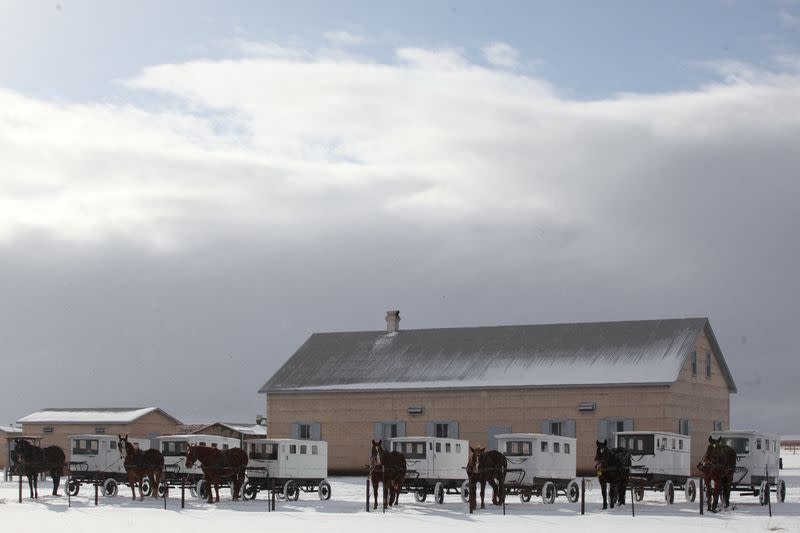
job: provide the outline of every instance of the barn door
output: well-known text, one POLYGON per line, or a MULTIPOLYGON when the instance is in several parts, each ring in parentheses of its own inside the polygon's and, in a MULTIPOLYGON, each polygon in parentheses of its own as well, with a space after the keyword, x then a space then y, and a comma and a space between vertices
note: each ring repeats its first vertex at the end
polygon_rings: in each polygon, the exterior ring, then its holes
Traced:
POLYGON ((512 432, 511 426, 495 426, 488 429, 488 450, 494 450, 501 451, 503 450, 498 450, 497 446, 498 444, 496 435, 503 434, 507 434, 512 432))

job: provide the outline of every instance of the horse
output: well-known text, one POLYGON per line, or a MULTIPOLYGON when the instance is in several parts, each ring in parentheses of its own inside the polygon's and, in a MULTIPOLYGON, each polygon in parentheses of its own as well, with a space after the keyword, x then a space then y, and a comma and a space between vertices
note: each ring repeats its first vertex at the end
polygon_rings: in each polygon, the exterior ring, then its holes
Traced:
POLYGON ((246 452, 240 448, 231 448, 226 450, 200 445, 189 445, 187 450, 185 464, 186 468, 191 468, 195 462, 199 462, 207 485, 208 498, 207 503, 219 502, 219 489, 220 481, 231 479, 233 483, 233 501, 239 500, 241 488, 244 483, 248 457, 246 452), (215 501, 212 492, 212 486, 215 490, 217 496, 215 501))
POLYGON ((620 447, 609 449, 607 445, 607 439, 602 442, 596 441, 595 467, 601 488, 604 510, 608 508, 609 499, 612 510, 617 502, 620 505, 625 505, 625 499, 631 464, 631 456, 628 450, 620 447), (607 495, 607 487, 610 483, 610 487, 607 495))
POLYGON ((374 509, 377 509, 378 487, 379 483, 383 482, 383 499, 384 507, 398 504, 400 491, 405 479, 407 467, 405 456, 397 451, 386 451, 382 446, 382 440, 372 440, 371 457, 370 461, 369 474, 373 489, 374 501, 374 509))
POLYGON ((164 457, 158 449, 150 449, 143 451, 129 442, 127 434, 123 437, 118 433, 118 449, 126 471, 132 492, 132 499, 136 500, 135 491, 138 483, 141 502, 144 496, 142 484, 145 475, 150 482, 151 494, 154 498, 158 498, 158 487, 160 486, 164 464, 164 457))
MULTIPOLYGON (((702 472, 707 495, 707 510, 716 513, 721 489, 724 508, 728 508, 732 482, 737 460, 737 453, 732 447, 722 444, 722 437, 715 439, 709 436, 709 443, 706 453, 696 467, 702 472), (712 501, 711 483, 713 479, 713 506, 712 501)), ((701 492, 700 498, 704 497, 701 492)))
POLYGON ((50 446, 43 448, 32 444, 24 439, 14 439, 17 462, 14 469, 19 476, 26 475, 28 479, 31 498, 38 498, 38 475, 42 472, 48 472, 53 480, 53 490, 52 494, 57 496, 60 483, 60 478, 65 466, 66 458, 64 451, 59 446, 50 446))
POLYGON ((492 505, 502 505, 505 498, 505 490, 504 486, 507 469, 507 459, 503 454, 495 450, 485 451, 485 447, 470 447, 468 461, 466 469, 470 487, 469 500, 470 511, 475 510, 477 506, 476 499, 477 483, 481 484, 480 494, 481 498, 481 509, 485 509, 485 488, 487 482, 493 490, 492 505))

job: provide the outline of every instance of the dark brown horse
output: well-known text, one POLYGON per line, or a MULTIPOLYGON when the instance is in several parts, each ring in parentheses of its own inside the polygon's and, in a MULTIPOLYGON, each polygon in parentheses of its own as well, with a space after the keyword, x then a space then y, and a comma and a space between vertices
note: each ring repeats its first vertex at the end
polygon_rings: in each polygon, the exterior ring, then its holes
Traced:
POLYGON ((137 483, 140 491, 140 502, 144 496, 141 483, 146 476, 150 480, 151 494, 154 498, 158 498, 158 491, 161 481, 164 464, 163 454, 157 449, 142 450, 130 443, 127 435, 118 435, 118 447, 128 478, 132 493, 132 500, 136 499, 135 495, 137 483))
POLYGON ((485 447, 470 447, 468 461, 466 469, 469 483, 469 501, 470 511, 476 510, 477 505, 476 500, 477 484, 480 483, 481 509, 485 508, 485 487, 488 482, 493 491, 492 500, 493 505, 501 505, 505 497, 505 478, 507 470, 507 459, 503 454, 495 450, 485 451, 485 447))
POLYGON ((631 464, 631 456, 628 450, 620 447, 611 449, 607 448, 607 439, 602 442, 596 441, 595 469, 600 483, 603 500, 603 509, 608 509, 608 503, 613 510, 616 502, 620 505, 625 505, 625 499, 631 464), (611 486, 607 495, 607 485, 611 486))
POLYGON ((234 501, 238 500, 245 477, 245 473, 248 462, 248 457, 246 452, 240 448, 231 448, 223 451, 217 448, 199 445, 189 445, 186 455, 185 467, 191 468, 195 462, 199 462, 207 485, 208 498, 207 503, 219 502, 219 486, 221 481, 230 480, 233 484, 232 489, 234 501), (212 486, 216 494, 216 501, 212 493, 212 486))
POLYGON ((371 457, 370 461, 369 474, 373 489, 374 501, 374 509, 377 509, 378 485, 383 482, 383 502, 385 507, 398 504, 400 491, 405 480, 407 468, 405 456, 397 451, 388 451, 382 448, 382 440, 372 440, 371 457))
POLYGON ((64 451, 59 446, 50 446, 43 448, 35 445, 24 439, 14 439, 17 462, 14 470, 19 476, 26 475, 28 479, 31 498, 38 498, 38 475, 43 472, 48 472, 53 480, 53 495, 58 495, 58 490, 60 483, 60 478, 65 466, 66 459, 64 451))
MULTIPOLYGON (((707 509, 711 512, 717 512, 721 489, 724 508, 729 507, 730 491, 737 460, 736 452, 732 447, 722 444, 722 436, 715 440, 709 435, 709 444, 705 455, 696 467, 702 472, 705 486, 705 492, 708 496, 707 501, 707 509), (712 503, 712 480, 713 482, 713 506, 712 503)), ((702 492, 699 497, 703 498, 702 492)))

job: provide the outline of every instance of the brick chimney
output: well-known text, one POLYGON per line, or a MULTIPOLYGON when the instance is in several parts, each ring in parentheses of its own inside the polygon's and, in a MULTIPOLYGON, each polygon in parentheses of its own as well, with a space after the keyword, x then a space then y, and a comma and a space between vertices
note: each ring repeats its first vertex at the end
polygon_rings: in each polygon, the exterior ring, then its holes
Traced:
POLYGON ((394 333, 399 331, 400 314, 399 310, 391 310, 386 312, 387 333, 394 333))

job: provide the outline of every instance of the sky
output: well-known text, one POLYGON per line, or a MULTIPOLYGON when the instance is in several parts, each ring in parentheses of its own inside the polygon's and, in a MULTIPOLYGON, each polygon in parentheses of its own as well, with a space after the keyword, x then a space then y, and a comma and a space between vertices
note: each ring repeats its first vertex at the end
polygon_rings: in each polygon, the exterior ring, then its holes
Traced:
POLYGON ((0 0, 0 376, 0 423, 10 423, 42 407, 157 405, 187 422, 252 420, 265 409, 257 390, 312 332, 383 329, 386 309, 401 309, 401 329, 708 316, 740 391, 732 397, 732 426, 800 434, 798 375, 798 171, 800 159, 800 3, 794 1, 590 2, 101 2, 0 0))

